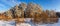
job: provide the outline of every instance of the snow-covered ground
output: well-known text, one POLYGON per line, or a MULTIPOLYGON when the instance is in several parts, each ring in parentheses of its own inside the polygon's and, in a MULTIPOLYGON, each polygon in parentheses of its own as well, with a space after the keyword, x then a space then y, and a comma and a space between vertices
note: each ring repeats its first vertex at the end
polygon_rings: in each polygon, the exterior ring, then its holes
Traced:
POLYGON ((15 24, 15 21, 6 21, 0 20, 0 26, 15 26, 16 22, 15 24))
POLYGON ((29 26, 27 25, 32 26, 60 26, 60 17, 58 23, 50 24, 34 24, 33 21, 32 23, 30 19, 26 19, 26 23, 18 24, 20 26, 29 26))
POLYGON ((50 24, 35 24, 32 22, 31 21, 30 17, 29 19, 25 19, 25 23, 22 23, 16 24, 15 21, 11 20, 13 21, 6 21, 0 20, 0 26, 60 26, 60 17, 58 23, 50 24))
POLYGON ((50 24, 46 25, 49 26, 60 26, 60 17, 58 23, 50 24))

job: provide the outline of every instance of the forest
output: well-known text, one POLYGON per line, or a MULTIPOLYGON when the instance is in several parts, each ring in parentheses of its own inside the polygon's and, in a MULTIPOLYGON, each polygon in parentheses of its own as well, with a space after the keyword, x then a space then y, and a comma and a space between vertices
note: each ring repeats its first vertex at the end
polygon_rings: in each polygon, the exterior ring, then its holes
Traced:
POLYGON ((17 23, 22 22, 24 22, 25 18, 31 18, 31 21, 35 23, 57 23, 58 21, 58 16, 57 16, 55 11, 53 10, 43 10, 41 6, 37 4, 33 3, 27 3, 29 4, 22 3, 18 5, 17 3, 16 6, 12 7, 11 8, 11 9, 3 13, 0 13, 0 20, 8 21, 14 19, 17 23), (33 20, 32 21, 32 19, 33 19, 33 20))

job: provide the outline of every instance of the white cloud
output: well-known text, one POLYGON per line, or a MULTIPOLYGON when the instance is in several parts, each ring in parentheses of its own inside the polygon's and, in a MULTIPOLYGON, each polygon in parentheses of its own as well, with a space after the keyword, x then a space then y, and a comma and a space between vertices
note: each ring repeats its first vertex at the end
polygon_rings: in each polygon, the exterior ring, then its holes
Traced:
POLYGON ((0 0, 1 1, 10 6, 13 6, 20 3, 21 2, 17 2, 17 0, 0 0))
POLYGON ((10 9, 10 7, 12 7, 15 6, 16 4, 19 4, 20 2, 18 2, 17 0, 0 0, 1 1, 0 3, 0 12, 3 12, 6 11, 9 8, 10 9), (3 2, 2 4, 1 2, 3 2), (3 3, 5 3, 3 4, 3 3), (7 6, 6 6, 7 5, 7 6))

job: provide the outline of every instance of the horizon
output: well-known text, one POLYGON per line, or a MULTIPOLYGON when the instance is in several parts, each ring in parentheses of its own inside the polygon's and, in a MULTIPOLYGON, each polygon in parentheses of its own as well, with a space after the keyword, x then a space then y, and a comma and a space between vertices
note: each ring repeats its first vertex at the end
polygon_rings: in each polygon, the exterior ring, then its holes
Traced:
POLYGON ((13 7, 17 4, 20 4, 22 2, 27 3, 32 2, 37 4, 41 6, 43 10, 53 10, 59 12, 60 12, 60 0, 0 0, 0 13, 4 12, 8 10, 12 7, 13 7))

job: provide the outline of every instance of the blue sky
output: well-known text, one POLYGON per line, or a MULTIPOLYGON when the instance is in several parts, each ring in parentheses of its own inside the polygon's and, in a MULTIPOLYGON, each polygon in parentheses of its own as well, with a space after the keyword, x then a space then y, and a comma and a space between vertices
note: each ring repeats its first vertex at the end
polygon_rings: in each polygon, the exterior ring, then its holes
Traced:
POLYGON ((28 3, 31 2, 38 4, 44 9, 42 10, 47 10, 45 9, 51 10, 60 11, 60 0, 0 0, 0 13, 8 10, 12 7, 16 5, 16 4, 20 4, 22 2, 28 3))

